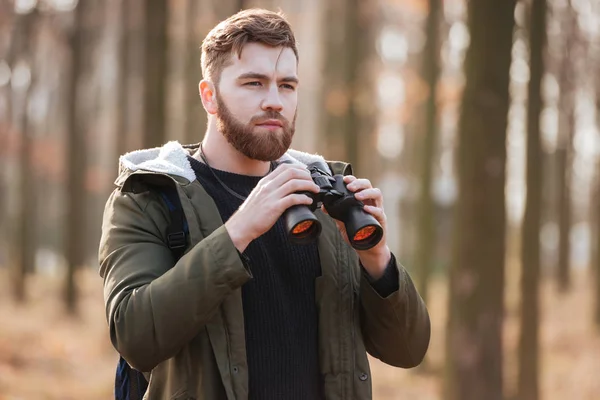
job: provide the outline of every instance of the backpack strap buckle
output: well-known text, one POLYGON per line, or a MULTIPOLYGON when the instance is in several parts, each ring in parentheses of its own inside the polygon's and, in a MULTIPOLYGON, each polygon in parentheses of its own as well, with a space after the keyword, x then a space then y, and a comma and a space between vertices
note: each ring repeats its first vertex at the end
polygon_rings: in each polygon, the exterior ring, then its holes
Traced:
POLYGON ((180 249, 186 247, 186 237, 185 232, 181 231, 180 232, 170 233, 167 237, 168 247, 173 250, 174 249, 180 249))

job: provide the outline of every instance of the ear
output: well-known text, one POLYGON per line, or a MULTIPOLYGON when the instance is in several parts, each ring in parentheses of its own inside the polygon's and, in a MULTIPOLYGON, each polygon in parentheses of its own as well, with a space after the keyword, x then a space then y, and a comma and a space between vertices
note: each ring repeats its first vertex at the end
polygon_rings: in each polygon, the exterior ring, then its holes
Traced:
POLYGON ((199 93, 204 107, 208 114, 214 115, 217 111, 216 91, 213 83, 207 80, 202 80, 199 84, 199 93))

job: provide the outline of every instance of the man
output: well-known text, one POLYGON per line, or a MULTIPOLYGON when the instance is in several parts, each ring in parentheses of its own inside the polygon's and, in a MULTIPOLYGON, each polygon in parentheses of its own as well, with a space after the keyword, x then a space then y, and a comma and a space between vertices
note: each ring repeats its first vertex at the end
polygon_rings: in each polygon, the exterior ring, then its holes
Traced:
MULTIPOLYGON (((210 119, 202 144, 183 147, 174 141, 158 149, 136 151, 121 157, 117 187, 106 204, 99 255, 111 341, 133 368, 151 373, 147 395, 151 399, 371 399, 371 379, 366 351, 390 365, 408 368, 418 365, 427 351, 430 334, 429 313, 406 272, 391 253, 385 237, 370 250, 358 251, 349 246, 342 224, 320 210, 314 211, 323 228, 318 240, 311 244, 292 244, 285 229, 282 214, 293 205, 313 203, 310 197, 299 192, 318 192, 305 165, 322 157, 288 149, 294 133, 299 83, 297 75, 298 54, 292 30, 282 15, 264 10, 244 10, 214 27, 201 46, 203 79, 199 85, 200 96, 210 119), (177 262, 166 244, 171 214, 154 187, 158 184, 176 189, 189 229, 189 242, 185 253, 177 262)), ((347 186, 386 230, 386 222, 381 193, 366 179, 352 177, 349 164, 328 162, 329 173, 345 175, 347 186)))

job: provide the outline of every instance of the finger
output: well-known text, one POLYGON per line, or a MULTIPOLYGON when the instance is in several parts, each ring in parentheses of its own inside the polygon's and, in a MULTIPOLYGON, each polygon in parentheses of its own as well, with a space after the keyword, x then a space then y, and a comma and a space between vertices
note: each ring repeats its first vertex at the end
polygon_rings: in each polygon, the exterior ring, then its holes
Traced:
POLYGON ((377 207, 382 207, 383 203, 383 198, 381 190, 377 188, 371 188, 362 190, 354 194, 356 199, 362 201, 370 200, 374 201, 377 207))
POLYGON ((383 208, 377 207, 375 206, 365 205, 363 210, 370 214, 383 226, 385 225, 386 221, 386 217, 383 208))
POLYGON ((319 193, 319 186, 315 184, 312 180, 297 179, 293 179, 286 182, 282 185, 275 189, 273 193, 276 197, 282 198, 292 193, 307 191, 315 193, 319 193))
POLYGON ((310 177, 310 173, 307 168, 303 165, 294 163, 295 164, 285 163, 279 165, 269 174, 262 179, 267 180, 272 180, 285 173, 291 170, 296 170, 301 171, 310 177))
POLYGON ((358 178, 354 177, 356 176, 350 175, 345 175, 343 178, 343 180, 346 184, 350 183, 358 178))
POLYGON ((355 192, 361 190, 372 188, 372 186, 371 182, 367 179, 356 179, 351 182, 351 183, 347 184, 348 191, 349 190, 355 192))
POLYGON ((275 190, 279 187, 283 186, 287 182, 294 179, 304 180, 308 182, 312 182, 312 179, 308 170, 299 166, 293 166, 288 164, 286 168, 283 169, 266 184, 271 187, 275 190))
POLYGON ((295 205, 311 205, 313 201, 309 196, 302 194, 298 194, 295 193, 287 195, 278 202, 281 210, 286 210, 291 207, 295 205))

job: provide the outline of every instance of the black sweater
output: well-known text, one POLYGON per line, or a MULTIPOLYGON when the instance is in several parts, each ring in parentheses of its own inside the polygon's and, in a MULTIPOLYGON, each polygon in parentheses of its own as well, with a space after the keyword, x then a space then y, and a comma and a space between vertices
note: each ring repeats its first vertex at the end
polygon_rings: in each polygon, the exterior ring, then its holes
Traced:
MULTIPOLYGON (((249 399, 272 400, 288 399, 293 400, 323 399, 323 392, 319 369, 318 348, 318 317, 315 299, 315 278, 321 275, 319 255, 316 243, 307 245, 295 245, 288 242, 282 217, 270 230, 250 243, 243 253, 253 278, 242 286, 242 295, 249 380, 249 399)), ((243 202, 226 191, 214 177, 206 165, 190 157, 191 163, 199 181, 215 202, 223 221, 227 221, 243 202)), ((230 173, 213 169, 215 173, 230 189, 243 196, 247 196, 258 183, 261 178, 230 173)))
MULTIPOLYGON (((288 241, 282 217, 275 224, 268 232, 250 243, 243 253, 245 263, 253 278, 242 286, 242 295, 249 380, 249 399, 262 400, 274 400, 287 399, 292 400, 323 399, 323 386, 319 369, 318 346, 318 314, 315 298, 315 278, 322 275, 317 244, 294 245, 288 241)), ((215 202, 223 222, 227 221, 243 202, 226 191, 205 164, 189 156, 190 163, 200 183, 215 202)), ((220 180, 232 190, 243 196, 248 196, 262 178, 236 174, 213 169, 220 180)), ((398 289, 398 274, 393 256, 384 275, 379 281, 368 280, 383 298, 398 289)))

